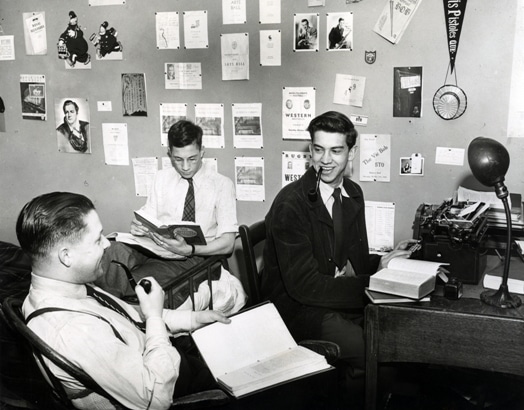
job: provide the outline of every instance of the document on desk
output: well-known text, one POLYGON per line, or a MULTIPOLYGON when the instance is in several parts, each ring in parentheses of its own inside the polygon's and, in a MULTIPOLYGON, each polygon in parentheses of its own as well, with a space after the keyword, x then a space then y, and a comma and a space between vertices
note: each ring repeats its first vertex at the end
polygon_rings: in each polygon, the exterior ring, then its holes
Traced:
POLYGON ((223 388, 236 397, 240 397, 267 387, 320 371, 324 370, 330 367, 323 356, 296 344, 275 307, 272 303, 265 303, 261 305, 232 316, 230 324, 216 323, 210 324, 192 332, 192 336, 201 354, 216 380, 223 388))
POLYGON ((386 268, 382 269, 370 277, 369 290, 418 299, 423 298, 435 289, 436 277, 438 275, 443 274, 446 280, 447 278, 444 273, 443 266, 448 264, 443 264, 439 262, 434 262, 397 257, 391 260, 386 268))

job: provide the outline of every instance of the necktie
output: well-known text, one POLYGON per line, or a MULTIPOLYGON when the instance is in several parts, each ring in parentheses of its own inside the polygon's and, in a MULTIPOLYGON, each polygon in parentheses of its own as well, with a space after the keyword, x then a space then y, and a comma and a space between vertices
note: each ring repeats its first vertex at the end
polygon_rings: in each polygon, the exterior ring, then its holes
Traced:
POLYGON ((118 313, 127 319, 137 327, 141 331, 145 332, 146 327, 144 322, 138 322, 133 319, 122 306, 117 303, 117 302, 107 295, 94 289, 93 287, 86 285, 87 295, 95 299, 99 304, 112 310, 118 313))
POLYGON ((190 221, 195 222, 195 201, 193 181, 192 178, 187 179, 189 185, 185 200, 183 213, 182 220, 185 221, 190 221))
POLYGON ((343 269, 346 264, 347 260, 346 252, 346 248, 344 244, 344 231, 343 214, 341 192, 341 188, 336 188, 332 195, 334 199, 332 210, 332 216, 334 228, 334 236, 335 240, 334 253, 334 259, 335 263, 339 270, 343 269))

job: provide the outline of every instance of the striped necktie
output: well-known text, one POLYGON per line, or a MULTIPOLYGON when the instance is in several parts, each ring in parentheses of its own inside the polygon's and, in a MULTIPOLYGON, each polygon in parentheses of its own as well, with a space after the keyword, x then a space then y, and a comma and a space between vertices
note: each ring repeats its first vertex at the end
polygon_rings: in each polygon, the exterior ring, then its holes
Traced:
POLYGON ((87 295, 93 298, 101 305, 114 311, 118 313, 124 317, 136 326, 141 331, 145 332, 146 326, 144 322, 139 322, 134 320, 123 307, 109 296, 103 293, 96 290, 92 287, 86 284, 87 295))
POLYGON ((193 178, 187 179, 189 185, 185 200, 183 213, 182 220, 185 221, 190 221, 195 222, 195 200, 194 191, 193 178))

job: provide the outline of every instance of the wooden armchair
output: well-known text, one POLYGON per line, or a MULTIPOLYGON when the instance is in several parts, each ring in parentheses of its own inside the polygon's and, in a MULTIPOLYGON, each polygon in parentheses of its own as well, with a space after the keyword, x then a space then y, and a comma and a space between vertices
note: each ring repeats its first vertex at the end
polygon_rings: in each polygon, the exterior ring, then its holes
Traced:
MULTIPOLYGON (((248 306, 252 306, 264 301, 260 289, 260 273, 263 268, 263 261, 260 257, 257 264, 256 249, 257 245, 262 244, 266 237, 265 224, 264 219, 249 226, 240 224, 239 229, 245 265, 245 276, 242 280, 245 290, 248 295, 248 306)), ((340 355, 340 348, 336 343, 318 340, 301 340, 299 344, 325 356, 328 363, 332 364, 337 361, 340 355)))

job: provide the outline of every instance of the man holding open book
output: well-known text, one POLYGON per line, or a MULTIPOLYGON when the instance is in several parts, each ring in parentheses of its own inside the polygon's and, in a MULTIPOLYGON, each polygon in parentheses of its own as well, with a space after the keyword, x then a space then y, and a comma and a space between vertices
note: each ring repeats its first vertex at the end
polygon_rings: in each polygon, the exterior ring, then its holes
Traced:
POLYGON ((140 211, 167 225, 182 221, 196 222, 200 225, 206 240, 206 245, 189 245, 182 235, 175 234, 172 239, 153 232, 135 217, 131 225, 130 233, 137 236, 148 236, 159 246, 180 259, 170 261, 148 258, 136 251, 117 242, 107 250, 107 276, 98 285, 118 296, 133 294, 123 271, 113 264, 109 263, 112 258, 124 263, 131 269, 136 280, 146 276, 153 276, 162 285, 168 280, 200 262, 202 256, 231 253, 234 247, 235 236, 238 229, 234 183, 230 179, 218 173, 203 163, 202 128, 189 121, 181 120, 171 126, 168 133, 169 150, 168 155, 174 167, 158 171, 156 175, 146 203, 140 211))
POLYGON ((339 112, 327 112, 311 120, 308 128, 311 138, 312 165, 301 179, 282 188, 265 219, 267 234, 264 252, 264 271, 262 277, 262 294, 276 305, 285 322, 296 340, 313 339, 327 340, 337 343, 341 350, 341 362, 339 367, 345 370, 345 392, 354 405, 363 405, 363 393, 365 361, 365 345, 362 326, 365 301, 364 289, 368 285, 370 276, 380 267, 386 266, 389 260, 398 256, 409 256, 409 251, 404 251, 410 241, 399 242, 395 250, 384 256, 370 255, 366 231, 364 198, 360 187, 344 175, 348 162, 355 157, 357 132, 349 119, 339 112))

